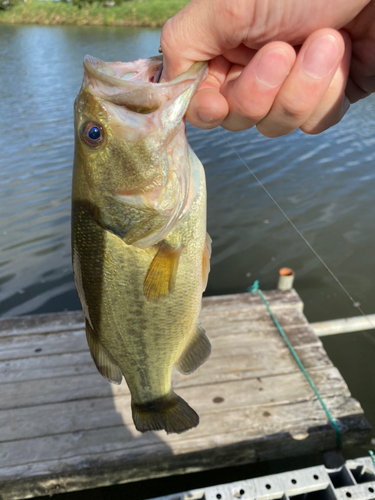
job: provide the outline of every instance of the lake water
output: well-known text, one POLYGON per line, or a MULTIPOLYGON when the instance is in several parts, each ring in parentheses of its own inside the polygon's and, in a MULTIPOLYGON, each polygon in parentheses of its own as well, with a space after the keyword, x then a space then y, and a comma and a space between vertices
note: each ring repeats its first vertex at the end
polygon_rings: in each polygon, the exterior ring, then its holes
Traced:
MULTIPOLYGON (((305 313, 310 321, 347 317, 360 314, 346 295, 247 170, 228 144, 227 139, 259 178, 304 236, 366 313, 374 313, 375 241, 375 98, 371 97, 353 106, 339 125, 318 136, 308 136, 299 132, 277 139, 266 139, 254 129, 235 134, 220 130, 204 131, 188 127, 189 141, 205 167, 208 187, 208 230, 213 240, 212 267, 207 291, 209 295, 242 292, 258 278, 263 289, 276 288, 278 268, 285 266, 292 267, 296 273, 295 287, 305 303, 305 313)), ((79 309, 80 305, 74 286, 70 258, 70 196, 73 150, 73 102, 81 84, 83 56, 88 53, 101 59, 129 61, 158 54, 160 30, 129 28, 8 26, 0 25, 0 101, 2 123, 0 141, 0 315, 9 316, 79 309)), ((374 387, 375 377, 372 367, 375 351, 375 333, 364 332, 327 338, 324 344, 330 356, 342 372, 356 398, 360 400, 370 421, 375 425, 375 402, 369 387, 374 387)), ((352 453, 365 455, 367 447, 352 453)))

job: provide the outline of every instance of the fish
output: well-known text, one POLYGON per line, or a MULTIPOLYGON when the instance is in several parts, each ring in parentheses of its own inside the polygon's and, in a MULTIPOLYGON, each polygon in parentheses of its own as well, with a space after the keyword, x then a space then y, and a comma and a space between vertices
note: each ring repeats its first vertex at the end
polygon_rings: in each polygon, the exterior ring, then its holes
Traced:
POLYGON ((203 292, 206 286, 210 268, 211 240, 206 231, 206 189, 204 168, 186 140, 185 113, 191 99, 206 74, 207 63, 195 63, 189 71, 168 82, 155 83, 162 65, 162 56, 130 62, 105 62, 86 55, 82 86, 75 101, 75 142, 72 191, 72 261, 74 277, 85 318, 86 338, 92 358, 99 372, 111 383, 120 384, 124 376, 130 391, 132 416, 136 429, 141 432, 163 430, 169 433, 181 433, 197 426, 200 418, 190 405, 171 389, 171 376, 174 365, 182 374, 190 374, 206 361, 211 351, 211 344, 198 320, 203 292))

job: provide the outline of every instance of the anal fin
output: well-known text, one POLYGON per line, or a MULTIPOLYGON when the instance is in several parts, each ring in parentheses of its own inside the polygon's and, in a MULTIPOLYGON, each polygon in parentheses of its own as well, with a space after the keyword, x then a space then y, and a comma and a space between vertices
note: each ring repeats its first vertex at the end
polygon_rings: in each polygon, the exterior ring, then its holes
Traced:
POLYGON ((95 335, 91 327, 86 319, 86 336, 91 355, 96 366, 101 375, 105 378, 110 382, 116 384, 121 384, 122 380, 122 373, 119 367, 111 355, 107 352, 98 339, 96 339, 95 335))
POLYGON ((205 333, 204 329, 197 323, 195 332, 179 359, 175 364, 179 371, 184 374, 189 374, 193 372, 208 359, 211 353, 211 345, 209 340, 205 333))
POLYGON ((209 271, 210 273, 210 259, 212 251, 212 245, 211 247, 212 241, 212 240, 208 233, 206 233, 206 238, 202 256, 202 292, 204 292, 207 286, 209 271))
POLYGON ((144 282, 144 294, 147 299, 152 300, 157 300, 173 291, 176 279, 179 260, 183 247, 182 245, 177 249, 172 248, 169 244, 163 241, 159 244, 159 248, 152 261, 147 272, 144 282))

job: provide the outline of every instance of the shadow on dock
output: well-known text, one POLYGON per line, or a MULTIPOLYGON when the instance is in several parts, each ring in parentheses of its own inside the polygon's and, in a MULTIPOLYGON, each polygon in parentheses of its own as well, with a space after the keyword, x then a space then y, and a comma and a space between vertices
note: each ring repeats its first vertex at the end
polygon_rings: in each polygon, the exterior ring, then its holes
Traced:
MULTIPOLYGON (((74 491, 127 482, 194 472, 215 468, 232 467, 279 458, 310 454, 336 447, 336 433, 310 386, 285 345, 259 298, 253 294, 204 298, 201 319, 213 346, 211 358, 192 375, 173 374, 173 387, 200 415, 200 425, 187 433, 167 435, 163 432, 139 434, 132 423, 129 392, 125 382, 118 386, 110 384, 97 372, 87 348, 82 312, 65 313, 0 320, 0 464, 1 500, 11 500, 74 491)), ((293 292, 265 292, 273 311, 314 382, 327 407, 340 426, 344 447, 365 442, 369 435, 369 427, 360 405, 350 394, 348 387, 304 317, 298 295, 293 292)))
POLYGON ((115 484, 124 480, 124 469, 129 480, 143 478, 150 457, 169 454, 169 445, 162 439, 161 434, 151 433, 144 435, 135 430, 132 420, 130 406, 130 395, 125 382, 118 386, 111 385, 98 373, 89 353, 85 339, 82 313, 62 313, 62 314, 27 317, 2 320, 0 334, 0 432, 1 452, 0 461, 1 499, 23 498, 27 490, 33 497, 91 487, 94 475, 96 484, 115 484), (143 475, 139 476, 138 463, 142 463, 143 475))

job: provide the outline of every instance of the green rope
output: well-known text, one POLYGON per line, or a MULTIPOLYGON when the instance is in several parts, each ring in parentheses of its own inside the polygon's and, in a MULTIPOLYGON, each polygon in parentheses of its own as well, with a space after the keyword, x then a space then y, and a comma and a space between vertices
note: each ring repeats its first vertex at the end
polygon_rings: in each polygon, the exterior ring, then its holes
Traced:
POLYGON ((336 432, 337 442, 337 447, 341 449, 342 443, 341 436, 341 432, 339 427, 336 421, 332 416, 322 399, 314 383, 307 372, 290 342, 288 338, 275 317, 271 310, 267 301, 264 297, 262 292, 259 287, 259 282, 257 279, 252 286, 247 289, 248 292, 253 293, 257 293, 265 304, 266 308, 279 332, 287 345, 296 362, 306 378, 317 397, 321 405, 327 416, 334 428, 336 432))
POLYGON ((375 456, 372 450, 368 450, 368 454, 369 453, 373 463, 373 464, 375 468, 375 456))

